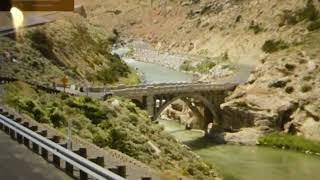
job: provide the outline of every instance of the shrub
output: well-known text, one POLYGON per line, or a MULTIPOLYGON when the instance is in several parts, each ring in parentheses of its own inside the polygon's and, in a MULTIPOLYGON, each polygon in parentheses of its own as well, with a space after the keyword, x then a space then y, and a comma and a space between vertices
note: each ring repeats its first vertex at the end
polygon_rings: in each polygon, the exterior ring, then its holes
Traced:
POLYGON ((185 61, 180 67, 181 70, 184 71, 194 71, 195 69, 196 68, 192 66, 189 61, 185 61))
POLYGON ((305 93, 311 91, 312 90, 312 86, 311 86, 307 84, 303 84, 301 87, 301 92, 305 93))
POLYGON ((267 40, 264 44, 262 48, 263 51, 269 53, 277 52, 278 51, 288 48, 289 46, 285 41, 281 40, 267 40))
POLYGON ((261 137, 260 137, 258 141, 260 145, 267 146, 274 146, 280 148, 285 148, 303 152, 310 151, 316 153, 320 153, 320 142, 316 141, 309 140, 302 137, 297 136, 293 135, 278 133, 272 133, 261 137))
POLYGON ((36 106, 36 103, 34 101, 30 100, 26 100, 25 105, 25 109, 23 109, 29 112, 33 112, 33 110, 36 106))
POLYGON ((309 31, 313 31, 319 29, 320 29, 320 19, 319 19, 315 21, 310 23, 307 28, 309 31))
POLYGON ((263 29, 259 24, 255 24, 254 21, 252 21, 249 27, 250 31, 251 30, 256 34, 257 34, 263 31, 263 29))
POLYGON ((208 73, 210 70, 211 69, 215 66, 216 66, 216 63, 212 61, 208 60, 206 60, 197 65, 197 68, 200 73, 208 73))
POLYGON ((300 21, 305 20, 303 19, 307 19, 311 21, 312 21, 316 20, 319 16, 319 12, 313 2, 313 0, 308 0, 308 1, 304 8, 297 11, 297 15, 300 21))
POLYGON ((110 62, 108 66, 103 68, 97 73, 96 78, 100 81, 104 83, 114 83, 118 81, 119 79, 119 77, 128 77, 128 76, 131 71, 128 65, 124 62, 117 56, 109 55, 110 62))
POLYGON ((37 122, 41 122, 46 121, 45 116, 44 110, 43 112, 40 108, 36 107, 38 108, 34 108, 33 111, 34 118, 37 122))
POLYGON ((50 115, 50 120, 54 127, 56 127, 60 128, 66 125, 67 123, 67 121, 65 117, 62 112, 57 111, 55 112, 54 113, 50 115))
POLYGON ((93 143, 100 147, 104 148, 104 147, 108 146, 109 142, 107 134, 103 133, 105 132, 100 131, 94 135, 93 139, 93 143))

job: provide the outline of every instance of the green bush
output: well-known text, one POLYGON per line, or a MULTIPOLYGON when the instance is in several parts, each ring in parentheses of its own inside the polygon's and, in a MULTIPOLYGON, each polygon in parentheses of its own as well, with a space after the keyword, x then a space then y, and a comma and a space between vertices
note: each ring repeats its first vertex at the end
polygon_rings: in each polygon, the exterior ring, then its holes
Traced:
POLYGON ((320 29, 320 19, 319 19, 315 21, 310 23, 307 28, 309 31, 314 31, 318 29, 320 29))
POLYGON ((190 64, 192 62, 186 61, 180 66, 180 68, 181 70, 186 71, 197 72, 204 73, 208 73, 210 69, 214 67, 215 65, 216 67, 216 63, 212 60, 206 59, 208 60, 205 60, 196 65, 195 67, 190 64))
POLYGON ((67 121, 63 113, 58 111, 54 112, 54 113, 50 115, 50 120, 54 127, 59 128, 63 127, 67 125, 67 121))
POLYGON ((45 122, 46 121, 45 116, 45 112, 43 111, 38 107, 36 108, 34 108, 33 111, 34 119, 39 122, 45 122))
POLYGON ((267 146, 274 146, 279 148, 283 148, 290 149, 303 152, 309 151, 315 153, 320 153, 320 142, 316 141, 309 140, 299 136, 292 135, 280 133, 272 133, 261 137, 260 137, 258 141, 260 145, 267 146))
POLYGON ((206 60, 197 65, 197 68, 198 72, 203 73, 208 73, 210 70, 211 69, 215 66, 216 66, 216 63, 210 60, 206 60))
POLYGON ((307 19, 311 21, 312 21, 316 20, 319 16, 319 12, 314 4, 313 0, 308 0, 307 3, 304 8, 297 11, 297 13, 296 13, 299 19, 299 21, 301 21, 305 19, 307 19))
POLYGON ((110 62, 108 67, 105 67, 100 70, 97 72, 97 76, 96 78, 100 81, 104 83, 114 83, 118 81, 119 79, 119 77, 128 77, 128 76, 131 71, 128 65, 124 62, 118 57, 117 56, 109 55, 110 62))
POLYGON ((192 66, 189 61, 185 61, 180 67, 180 70, 185 71, 194 71, 195 69, 196 68, 192 66))
POLYGON ((267 40, 262 47, 262 49, 263 51, 268 53, 272 53, 285 49, 287 49, 289 46, 285 41, 281 40, 267 40))

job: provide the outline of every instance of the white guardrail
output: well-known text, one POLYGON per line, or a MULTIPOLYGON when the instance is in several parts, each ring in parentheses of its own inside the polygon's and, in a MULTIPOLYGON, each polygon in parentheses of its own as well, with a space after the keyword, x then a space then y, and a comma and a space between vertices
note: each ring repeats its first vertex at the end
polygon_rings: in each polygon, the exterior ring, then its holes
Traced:
POLYGON ((123 180, 125 179, 116 174, 108 170, 103 168, 73 152, 65 148, 60 145, 55 143, 48 139, 19 124, 13 120, 10 119, 0 114, 0 123, 7 127, 12 131, 12 130, 16 133, 28 139, 33 143, 37 144, 40 147, 57 156, 61 159, 70 164, 76 168, 86 173, 96 179, 101 180, 123 180))

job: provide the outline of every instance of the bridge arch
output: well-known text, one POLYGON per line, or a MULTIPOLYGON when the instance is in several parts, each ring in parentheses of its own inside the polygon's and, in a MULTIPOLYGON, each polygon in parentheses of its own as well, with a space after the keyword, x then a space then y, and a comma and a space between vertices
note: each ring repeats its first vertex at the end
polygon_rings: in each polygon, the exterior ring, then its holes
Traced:
POLYGON ((158 109, 156 111, 153 117, 154 120, 157 120, 160 116, 162 112, 174 102, 179 99, 185 101, 185 98, 193 98, 198 100, 202 102, 206 108, 210 111, 213 116, 218 122, 219 124, 220 120, 220 119, 217 112, 216 111, 212 102, 211 103, 208 99, 201 95, 194 94, 190 95, 191 94, 187 94, 185 95, 181 95, 174 97, 167 101, 158 109))

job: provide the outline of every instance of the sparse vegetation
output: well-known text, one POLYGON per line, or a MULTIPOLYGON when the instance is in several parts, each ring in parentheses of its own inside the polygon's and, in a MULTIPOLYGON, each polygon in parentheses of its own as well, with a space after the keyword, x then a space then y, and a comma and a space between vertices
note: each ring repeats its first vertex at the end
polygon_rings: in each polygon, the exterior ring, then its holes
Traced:
POLYGON ((207 58, 204 60, 198 63, 193 63, 193 62, 188 60, 183 63, 180 67, 180 70, 184 71, 193 72, 198 72, 204 74, 209 73, 210 70, 214 67, 220 63, 223 63, 228 62, 229 58, 227 51, 220 56, 221 57, 211 58, 207 58))
POLYGON ((309 31, 314 31, 320 29, 320 19, 317 19, 317 20, 310 23, 307 28, 309 31))
POLYGON ((215 65, 216 67, 216 63, 213 61, 208 59, 208 60, 203 61, 200 63, 194 66, 192 66, 190 61, 183 62, 185 63, 181 65, 180 69, 184 71, 198 72, 203 73, 208 73, 210 69, 214 67, 215 65))
POLYGON ((5 85, 5 88, 9 93, 3 98, 5 102, 18 111, 34 118, 39 109, 41 119, 45 119, 48 121, 38 121, 42 123, 47 123, 58 129, 62 132, 66 132, 66 128, 67 120, 72 121, 74 133, 83 138, 103 148, 112 148, 120 151, 149 165, 155 169, 169 171, 182 174, 188 176, 192 176, 196 179, 213 179, 213 174, 212 169, 201 160, 174 139, 172 136, 165 132, 163 127, 152 123, 146 112, 138 108, 131 102, 127 100, 116 98, 111 98, 104 102, 97 101, 88 97, 73 97, 65 94, 51 95, 23 83, 17 83, 5 85), (161 150, 161 155, 156 155, 148 143, 148 140, 152 142, 161 150), (112 105, 114 101, 119 101, 119 106, 112 105))
POLYGON ((259 144, 263 146, 274 146, 278 148, 281 148, 290 149, 302 152, 306 152, 306 151, 314 153, 320 153, 320 142, 316 141, 309 140, 299 136, 286 134, 282 133, 272 133, 259 138, 259 144))
POLYGON ((299 9, 295 11, 285 10, 282 19, 280 26, 282 26, 286 24, 290 25, 294 25, 304 20, 314 21, 318 19, 320 17, 320 13, 319 12, 315 6, 313 0, 308 0, 304 8, 299 9))
POLYGON ((257 34, 263 31, 264 30, 261 26, 260 24, 256 24, 254 23, 256 22, 252 21, 249 27, 250 31, 251 30, 256 34, 257 34))
POLYGON ((8 38, 1 38, 0 51, 0 56, 8 57, 5 53, 10 55, 8 60, 4 61, 6 64, 0 67, 0 73, 17 77, 24 80, 31 79, 43 82, 60 82, 61 78, 67 75, 70 83, 75 83, 87 81, 97 84, 118 83, 126 83, 135 84, 139 82, 138 77, 119 57, 110 54, 112 44, 117 40, 117 31, 108 32, 100 27, 91 24, 80 16, 74 15, 58 21, 26 30, 21 33, 21 41, 16 42, 8 38), (17 63, 10 61, 14 58, 17 63), (133 74, 134 78, 128 77, 133 74))
POLYGON ((267 53, 272 53, 285 49, 287 49, 289 46, 285 41, 281 40, 267 40, 262 47, 262 50, 267 53))
POLYGON ((311 91, 312 90, 312 86, 311 86, 308 84, 303 84, 301 87, 301 92, 305 93, 311 91))

